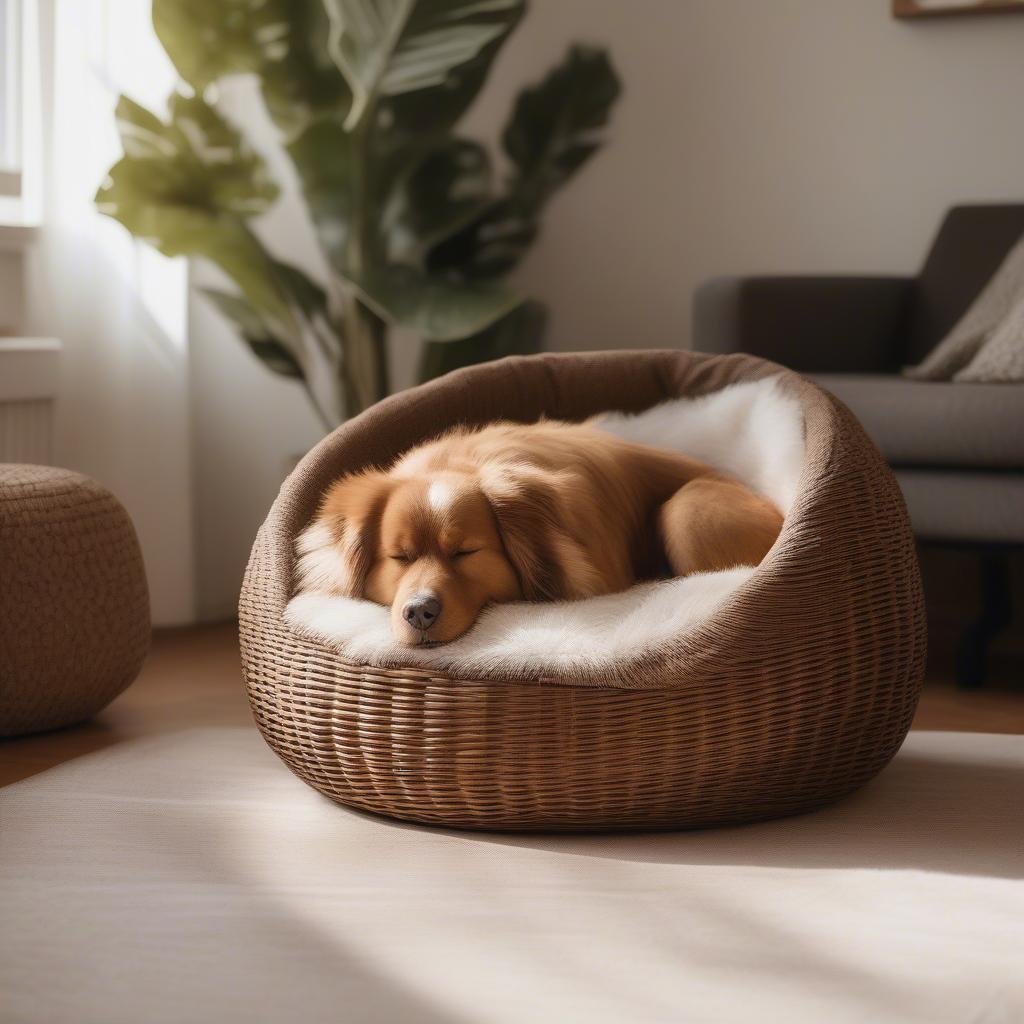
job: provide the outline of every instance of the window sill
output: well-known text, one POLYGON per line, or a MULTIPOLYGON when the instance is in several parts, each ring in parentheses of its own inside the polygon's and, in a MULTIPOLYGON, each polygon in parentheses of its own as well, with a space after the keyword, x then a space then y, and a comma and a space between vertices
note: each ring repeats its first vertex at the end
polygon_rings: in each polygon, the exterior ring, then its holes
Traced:
POLYGON ((38 226, 29 224, 4 223, 0 221, 0 251, 18 251, 23 249, 34 242, 38 236, 39 231, 38 226))
POLYGON ((20 197, 22 190, 22 176, 20 170, 16 170, 8 168, 0 168, 0 196, 11 197, 20 197))
POLYGON ((22 195, 22 172, 18 171, 13 171, 8 168, 0 168, 0 196, 10 196, 17 197, 22 195))
POLYGON ((61 344, 56 339, 43 338, 0 337, 0 403, 46 399, 53 399, 56 395, 61 344))

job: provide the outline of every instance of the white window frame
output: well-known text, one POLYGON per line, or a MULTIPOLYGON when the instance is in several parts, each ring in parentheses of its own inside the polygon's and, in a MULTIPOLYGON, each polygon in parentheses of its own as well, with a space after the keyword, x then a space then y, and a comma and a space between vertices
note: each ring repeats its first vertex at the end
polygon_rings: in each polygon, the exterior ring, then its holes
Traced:
POLYGON ((22 80, 24 47, 25 43, 22 0, 0 0, 0 47, 0 108, 2 112, 0 119, 0 196, 19 197, 22 192, 22 132, 24 116, 22 80))

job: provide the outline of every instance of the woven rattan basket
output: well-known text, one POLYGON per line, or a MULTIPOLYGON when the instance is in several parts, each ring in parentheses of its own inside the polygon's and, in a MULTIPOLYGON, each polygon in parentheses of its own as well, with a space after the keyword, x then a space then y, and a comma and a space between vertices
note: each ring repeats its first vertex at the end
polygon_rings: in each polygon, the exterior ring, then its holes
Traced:
POLYGON ((810 810, 846 794, 870 779, 892 758, 906 734, 918 699, 925 649, 922 593, 912 537, 898 484, 846 407, 801 377, 754 358, 653 351, 539 356, 476 366, 388 399, 338 429, 315 448, 286 481, 255 543, 240 601, 243 666, 254 716, 266 740, 293 772, 340 803, 413 821, 471 828, 578 830, 690 827, 742 822, 810 810), (779 373, 805 413, 806 457, 799 493, 776 545, 750 580, 712 617, 611 677, 465 678, 417 669, 384 669, 353 663, 329 647, 293 632, 281 619, 292 591, 293 543, 331 479, 370 464, 383 464, 408 447, 457 422, 477 424, 501 417, 530 421, 541 415, 576 420, 607 409, 640 411, 670 397, 705 394, 733 383, 779 373))

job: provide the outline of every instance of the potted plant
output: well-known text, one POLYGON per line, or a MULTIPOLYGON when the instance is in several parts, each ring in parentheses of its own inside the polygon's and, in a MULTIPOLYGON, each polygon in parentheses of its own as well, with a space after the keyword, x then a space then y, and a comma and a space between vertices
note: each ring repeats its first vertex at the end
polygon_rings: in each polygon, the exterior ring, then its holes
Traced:
POLYGON ((425 380, 460 365, 540 348, 545 311, 502 283, 536 238, 546 201, 595 153, 620 87, 609 59, 602 50, 575 45, 546 77, 521 91, 501 135, 505 172, 497 176, 487 147, 457 132, 459 121, 483 85, 497 52, 526 12, 523 0, 152 0, 155 30, 189 90, 172 94, 164 120, 122 95, 116 114, 125 152, 98 191, 97 206, 166 254, 202 257, 215 263, 234 283, 235 291, 205 291, 270 371, 301 380, 326 424, 332 426, 376 401, 388 391, 386 332, 392 327, 411 328, 423 341, 420 375, 425 380), (214 105, 212 85, 235 74, 253 74, 294 168, 331 275, 321 283, 273 255, 255 224, 280 193, 262 158, 214 105))

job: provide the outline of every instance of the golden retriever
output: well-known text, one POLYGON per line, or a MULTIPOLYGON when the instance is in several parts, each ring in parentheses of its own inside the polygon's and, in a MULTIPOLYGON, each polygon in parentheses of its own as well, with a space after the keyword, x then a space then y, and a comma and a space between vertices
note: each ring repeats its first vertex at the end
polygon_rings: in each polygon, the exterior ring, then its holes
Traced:
POLYGON ((298 541, 300 587, 367 599, 390 607, 394 638, 410 646, 450 642, 469 629, 485 606, 493 602, 574 599, 620 591, 640 580, 758 564, 778 537, 783 518, 772 504, 735 480, 683 455, 619 439, 588 425, 545 420, 531 426, 502 422, 479 429, 458 429, 409 451, 387 469, 372 469, 339 479, 327 490, 314 520, 298 541))

